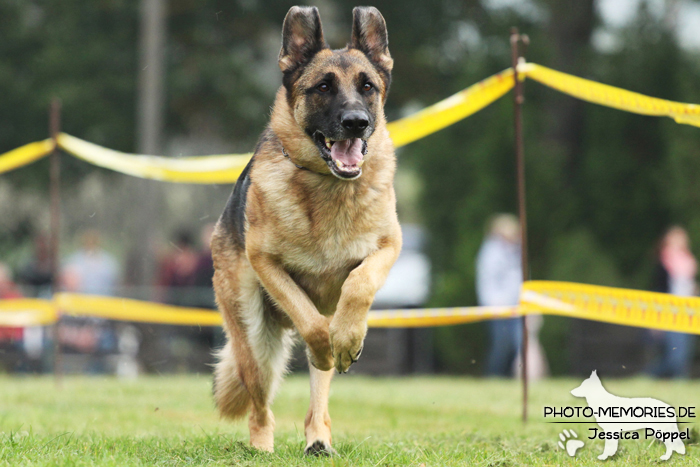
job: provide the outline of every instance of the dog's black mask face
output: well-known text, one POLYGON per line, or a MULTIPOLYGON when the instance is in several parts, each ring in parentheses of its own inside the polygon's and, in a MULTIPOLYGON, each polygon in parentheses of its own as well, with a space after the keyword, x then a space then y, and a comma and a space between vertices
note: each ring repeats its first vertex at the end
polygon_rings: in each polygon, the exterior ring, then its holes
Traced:
POLYGON ((383 117, 383 106, 389 88, 393 63, 388 50, 388 41, 385 21, 377 9, 373 7, 358 7, 353 10, 353 26, 350 44, 342 50, 332 50, 325 44, 318 10, 314 7, 292 7, 286 16, 283 29, 283 43, 279 60, 288 100, 296 121, 317 146, 319 155, 327 164, 334 175, 343 179, 355 179, 361 175, 364 158, 367 153, 367 141, 373 133, 378 119, 383 117))

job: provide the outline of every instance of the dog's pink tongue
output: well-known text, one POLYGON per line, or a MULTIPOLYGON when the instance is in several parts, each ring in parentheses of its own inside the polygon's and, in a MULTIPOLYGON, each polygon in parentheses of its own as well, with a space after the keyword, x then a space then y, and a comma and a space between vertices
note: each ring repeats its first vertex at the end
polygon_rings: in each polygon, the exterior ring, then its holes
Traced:
POLYGON ((362 147, 362 140, 359 138, 337 141, 331 146, 331 156, 333 160, 339 160, 345 165, 353 166, 358 164, 363 160, 362 147))

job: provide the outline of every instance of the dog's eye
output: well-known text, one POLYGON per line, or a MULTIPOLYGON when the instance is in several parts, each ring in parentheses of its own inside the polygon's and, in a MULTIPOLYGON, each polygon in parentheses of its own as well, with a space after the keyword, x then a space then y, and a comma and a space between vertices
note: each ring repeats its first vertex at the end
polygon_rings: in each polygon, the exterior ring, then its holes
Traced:
POLYGON ((367 92, 373 89, 373 87, 371 83, 368 82, 364 84, 362 88, 363 91, 367 92))
POLYGON ((318 85, 317 88, 320 92, 325 93, 330 91, 330 86, 326 83, 322 83, 318 85))

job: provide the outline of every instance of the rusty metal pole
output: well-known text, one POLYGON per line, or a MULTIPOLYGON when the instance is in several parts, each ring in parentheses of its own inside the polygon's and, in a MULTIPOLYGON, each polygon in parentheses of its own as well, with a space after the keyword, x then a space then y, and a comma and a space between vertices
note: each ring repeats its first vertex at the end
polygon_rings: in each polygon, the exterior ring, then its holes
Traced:
MULTIPOLYGON (((55 98, 51 102, 49 114, 49 124, 50 136, 54 142, 54 148, 50 158, 50 251, 52 286, 52 296, 56 295, 59 291, 60 260, 59 256, 60 228, 60 164, 59 151, 56 144, 60 129, 61 103, 59 99, 55 98)), ((54 376, 57 384, 61 385, 62 371, 62 350, 59 338, 59 330, 60 314, 53 326, 54 362, 54 376)))
MULTIPOLYGON (((524 101, 523 84, 518 75, 517 67, 520 56, 519 45, 522 41, 525 45, 528 41, 527 36, 521 36, 516 28, 512 28, 510 37, 512 62, 514 73, 514 112, 515 146, 517 174, 518 202, 519 216, 521 235, 521 261, 523 281, 529 279, 527 236, 526 196, 525 185, 524 142, 522 124, 522 105, 524 101)), ((528 418, 528 392, 527 351, 528 345, 527 322, 526 317, 522 315, 522 341, 521 358, 522 398, 522 419, 525 423, 528 418)))

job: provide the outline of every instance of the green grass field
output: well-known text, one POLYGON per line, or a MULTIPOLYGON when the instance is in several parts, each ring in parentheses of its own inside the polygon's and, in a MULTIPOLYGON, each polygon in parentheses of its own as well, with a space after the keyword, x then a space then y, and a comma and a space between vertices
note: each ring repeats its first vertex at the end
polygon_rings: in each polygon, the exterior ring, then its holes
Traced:
MULTIPOLYGON (((302 453, 304 445, 303 422, 308 402, 308 378, 301 376, 290 377, 283 385, 274 407, 277 422, 275 454, 262 453, 248 448, 247 423, 220 420, 210 399, 211 381, 208 377, 186 376, 148 377, 129 382, 110 378, 67 377, 59 390, 51 378, 0 378, 0 465, 124 466, 129 465, 233 465, 437 466, 596 465, 700 465, 696 423, 692 426, 695 439, 687 445, 686 456, 675 455, 666 463, 658 459, 665 449, 659 442, 621 440, 617 455, 604 463, 595 458, 603 449, 603 440, 587 440, 589 425, 561 425, 544 423, 542 415, 544 405, 584 405, 583 401, 569 395, 569 390, 577 386, 581 380, 551 380, 534 384, 531 389, 530 422, 525 425, 520 421, 520 387, 518 382, 449 377, 378 379, 343 375, 335 379, 331 395, 334 441, 339 457, 328 459, 305 458, 302 453), (558 433, 565 427, 575 429, 586 444, 573 459, 557 447, 558 433)), ((671 382, 630 379, 626 380, 603 380, 608 390, 619 395, 656 397, 674 405, 700 406, 700 382, 671 382)))

